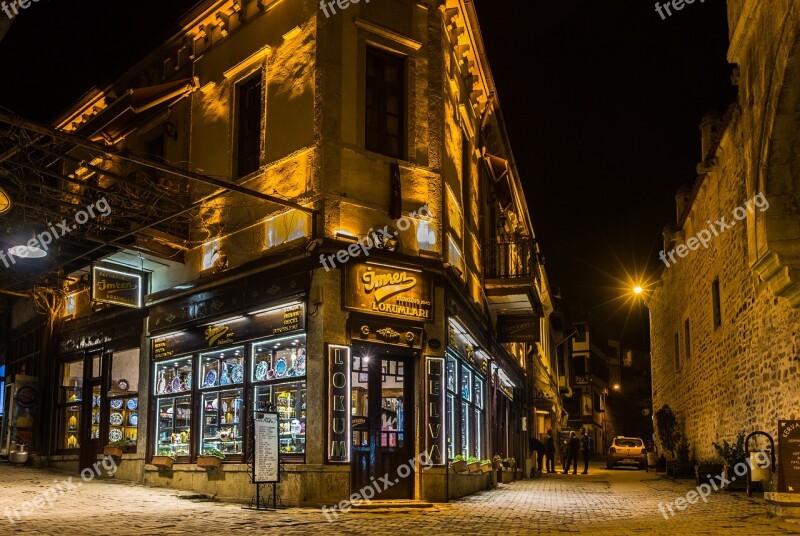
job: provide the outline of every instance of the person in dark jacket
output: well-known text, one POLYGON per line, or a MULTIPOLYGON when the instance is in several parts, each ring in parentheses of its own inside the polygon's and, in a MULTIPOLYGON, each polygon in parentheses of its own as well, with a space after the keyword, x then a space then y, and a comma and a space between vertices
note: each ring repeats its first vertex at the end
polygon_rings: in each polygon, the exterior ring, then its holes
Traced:
POLYGON ((582 428, 581 432, 580 443, 580 448, 583 455, 584 467, 582 474, 588 474, 589 460, 590 455, 591 451, 591 439, 586 430, 582 428))
POLYGON ((546 449, 545 444, 540 441, 534 437, 531 437, 529 441, 529 449, 532 456, 535 451, 537 459, 537 465, 532 469, 531 476, 535 476, 534 472, 538 467, 538 471, 541 475, 543 464, 543 458, 545 454, 546 449))
POLYGON ((548 430, 544 441, 545 445, 546 467, 547 473, 555 473, 555 444, 552 430, 548 430))
POLYGON ((571 463, 574 469, 572 474, 577 474, 577 464, 578 456, 580 448, 580 442, 576 436, 575 432, 573 430, 570 434, 569 440, 567 442, 567 449, 568 455, 566 469, 563 474, 568 474, 571 463))

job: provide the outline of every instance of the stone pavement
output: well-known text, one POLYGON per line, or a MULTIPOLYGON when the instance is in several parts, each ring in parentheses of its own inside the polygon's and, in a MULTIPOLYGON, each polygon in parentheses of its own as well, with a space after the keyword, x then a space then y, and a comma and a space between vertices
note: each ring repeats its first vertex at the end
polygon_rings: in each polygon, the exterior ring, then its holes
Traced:
POLYGON ((272 534, 390 534, 394 536, 428 534, 435 535, 543 534, 674 535, 758 534, 763 535, 800 534, 800 525, 768 518, 761 499, 748 499, 744 493, 714 492, 706 504, 698 502, 667 520, 658 512, 658 504, 672 502, 694 488, 690 481, 672 482, 654 474, 625 469, 610 471, 593 466, 589 475, 547 475, 543 478, 516 482, 454 502, 420 510, 406 510, 402 513, 370 510, 342 514, 330 524, 318 509, 293 508, 276 512, 256 512, 244 509, 240 505, 196 500, 186 492, 149 487, 111 480, 84 482, 78 476, 67 482, 69 475, 37 469, 14 467, 2 462, 0 469, 0 534, 47 535, 148 535, 265 533, 272 534), (49 495, 52 504, 26 510, 24 505, 57 484, 65 491, 49 495), (20 511, 18 520, 12 509, 20 511))

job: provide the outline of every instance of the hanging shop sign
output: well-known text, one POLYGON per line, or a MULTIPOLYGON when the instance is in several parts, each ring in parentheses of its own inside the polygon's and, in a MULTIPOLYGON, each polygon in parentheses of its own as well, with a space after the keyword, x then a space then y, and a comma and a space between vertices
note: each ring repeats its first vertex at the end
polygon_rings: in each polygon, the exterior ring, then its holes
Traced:
POLYGON ((328 344, 327 348, 328 360, 328 416, 327 460, 331 463, 349 463, 350 455, 351 379, 350 369, 351 365, 350 348, 346 346, 328 344))
POLYGON ((378 343, 409 348, 421 349, 423 344, 423 338, 424 332, 423 328, 418 327, 406 326, 400 324, 383 321, 379 319, 358 317, 350 319, 350 333, 351 339, 368 342, 378 343))
POLYGON ((539 342, 539 324, 538 317, 534 315, 528 315, 517 314, 513 315, 497 315, 497 341, 501 343, 521 342, 532 343, 539 342))
POLYGON ((432 321, 432 286, 430 277, 422 272, 414 269, 365 263, 356 264, 350 263, 345 266, 344 309, 409 320, 432 321))
POLYGON ((91 297, 92 301, 118 305, 126 307, 141 308, 143 293, 142 286, 143 279, 140 274, 128 273, 93 265, 92 274, 91 297))
POLYGON ((779 492, 800 493, 800 420, 782 420, 778 422, 778 452, 779 454, 778 481, 779 492))
POLYGON ((252 480, 253 484, 272 483, 280 482, 279 446, 279 414, 274 412, 254 412, 253 417, 253 475, 252 480))
POLYGON ((257 337, 265 337, 288 334, 297 331, 305 331, 306 317, 304 303, 292 303, 236 316, 166 335, 153 337, 153 359, 163 359, 186 353, 245 341, 257 337))
POLYGON ((446 461, 445 454, 444 418, 445 410, 445 388, 444 384, 445 372, 445 359, 440 357, 426 357, 426 450, 430 463, 434 465, 445 465, 446 461))
POLYGON ((172 329, 209 318, 230 313, 249 307, 257 307, 260 303, 273 302, 295 295, 307 289, 309 284, 307 275, 299 274, 276 279, 257 274, 233 283, 150 307, 149 324, 151 331, 166 329, 172 329))

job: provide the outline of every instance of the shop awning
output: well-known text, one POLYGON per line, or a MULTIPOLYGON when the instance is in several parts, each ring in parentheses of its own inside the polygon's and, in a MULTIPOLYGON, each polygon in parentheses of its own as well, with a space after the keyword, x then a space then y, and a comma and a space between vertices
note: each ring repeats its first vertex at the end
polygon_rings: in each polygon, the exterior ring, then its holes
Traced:
POLYGON ((190 94, 196 87, 195 79, 183 79, 178 81, 128 90, 80 128, 77 133, 87 136, 93 141, 105 141, 110 144, 122 139, 148 119, 190 94))

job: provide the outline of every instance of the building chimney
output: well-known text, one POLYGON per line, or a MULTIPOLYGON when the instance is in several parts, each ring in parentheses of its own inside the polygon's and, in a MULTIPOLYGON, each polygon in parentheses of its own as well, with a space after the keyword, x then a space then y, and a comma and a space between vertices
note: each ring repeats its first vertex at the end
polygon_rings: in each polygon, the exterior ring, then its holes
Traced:
POLYGON ((701 138, 701 162, 704 162, 712 156, 709 153, 714 149, 716 143, 721 122, 721 118, 719 112, 713 111, 706 114, 703 118, 700 124, 701 138))

